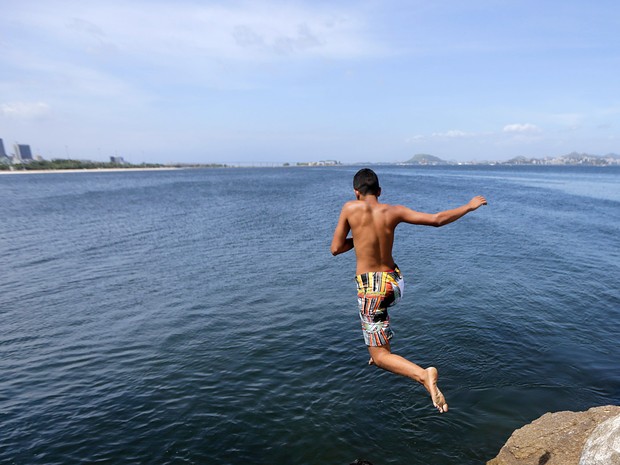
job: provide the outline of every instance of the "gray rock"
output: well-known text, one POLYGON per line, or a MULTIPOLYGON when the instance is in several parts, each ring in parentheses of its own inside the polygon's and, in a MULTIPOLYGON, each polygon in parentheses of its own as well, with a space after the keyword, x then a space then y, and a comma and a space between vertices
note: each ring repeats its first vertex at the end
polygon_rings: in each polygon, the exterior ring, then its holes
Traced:
POLYGON ((588 439, 583 449, 579 465, 620 465, 620 414, 605 421, 596 427, 588 439))
POLYGON ((620 414, 620 406, 604 406, 593 408, 585 412, 574 412, 566 411, 546 414, 529 424, 515 431, 502 448, 496 458, 489 460, 488 465, 617 465, 609 460, 618 460, 618 453, 616 448, 615 458, 595 461, 607 456, 614 457, 614 444, 619 440, 617 424, 614 420, 607 426, 602 425, 611 419, 615 420, 620 414), (591 451, 586 453, 584 447, 592 436, 591 451), (599 432, 598 426, 603 427, 599 432))

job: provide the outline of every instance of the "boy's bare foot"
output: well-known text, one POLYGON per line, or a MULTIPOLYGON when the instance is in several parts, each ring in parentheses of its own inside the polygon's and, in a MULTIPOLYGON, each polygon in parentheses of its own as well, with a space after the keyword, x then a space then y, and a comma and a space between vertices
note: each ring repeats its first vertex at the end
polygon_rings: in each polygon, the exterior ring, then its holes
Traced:
POLYGON ((370 357, 368 361, 368 365, 374 365, 375 363, 372 357, 370 357))
POLYGON ((438 375, 438 370, 434 367, 430 367, 426 369, 428 377, 425 386, 431 395, 433 405, 437 408, 440 413, 448 412, 448 405, 443 395, 439 389, 437 385, 438 375))

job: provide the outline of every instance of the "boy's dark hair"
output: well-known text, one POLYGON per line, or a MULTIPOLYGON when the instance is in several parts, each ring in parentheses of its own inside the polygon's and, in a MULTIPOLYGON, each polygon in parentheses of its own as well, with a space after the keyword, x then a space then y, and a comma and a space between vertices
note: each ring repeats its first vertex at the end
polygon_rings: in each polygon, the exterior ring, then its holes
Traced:
POLYGON ((380 189, 378 178, 374 171, 367 168, 365 168, 358 171, 355 175, 353 181, 353 188, 363 195, 379 195, 380 189))

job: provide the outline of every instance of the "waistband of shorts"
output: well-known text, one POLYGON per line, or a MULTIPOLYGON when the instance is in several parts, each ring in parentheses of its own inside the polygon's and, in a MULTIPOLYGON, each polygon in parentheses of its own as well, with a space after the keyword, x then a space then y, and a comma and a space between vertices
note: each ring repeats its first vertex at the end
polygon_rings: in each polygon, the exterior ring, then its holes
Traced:
POLYGON ((398 265, 394 264, 394 269, 382 271, 372 271, 359 274, 355 276, 356 280, 359 277, 366 276, 370 274, 374 274, 383 273, 393 274, 395 273, 399 275, 401 275, 400 269, 399 269, 398 265))

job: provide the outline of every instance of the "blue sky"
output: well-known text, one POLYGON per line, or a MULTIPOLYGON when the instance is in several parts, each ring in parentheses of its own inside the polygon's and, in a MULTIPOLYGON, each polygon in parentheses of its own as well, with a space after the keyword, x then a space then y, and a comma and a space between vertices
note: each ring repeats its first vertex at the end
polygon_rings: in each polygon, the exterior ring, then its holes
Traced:
POLYGON ((0 136, 9 152, 14 142, 30 144, 34 152, 48 159, 65 157, 104 160, 115 153, 132 162, 290 162, 335 159, 344 162, 403 161, 420 152, 451 160, 505 160, 519 155, 535 157, 555 156, 574 151, 603 154, 620 151, 620 5, 613 1, 364 1, 60 1, 0 0, 0 136))

